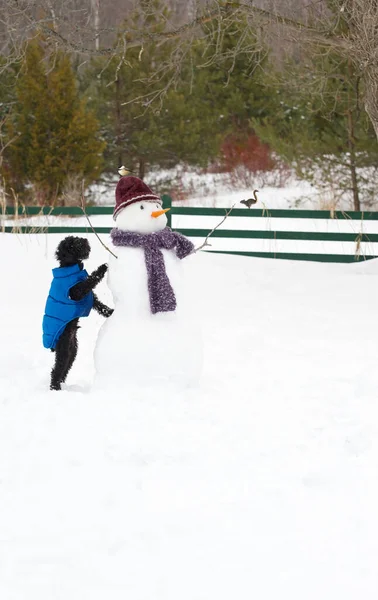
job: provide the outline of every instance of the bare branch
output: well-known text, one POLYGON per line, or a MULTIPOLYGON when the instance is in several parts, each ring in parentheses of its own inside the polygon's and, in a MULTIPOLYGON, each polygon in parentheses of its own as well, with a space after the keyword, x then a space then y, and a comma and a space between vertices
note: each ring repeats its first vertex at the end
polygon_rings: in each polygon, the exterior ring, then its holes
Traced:
MULTIPOLYGON (((170 71, 170 85, 176 85, 182 75, 182 63, 196 40, 202 39, 204 47, 204 64, 192 66, 198 68, 221 63, 229 59, 228 74, 232 78, 233 62, 237 56, 257 57, 259 51, 264 56, 269 46, 279 48, 281 59, 287 45, 298 55, 307 50, 319 54, 330 52, 337 53, 343 59, 352 61, 362 77, 361 99, 378 135, 378 8, 377 0, 333 0, 331 9, 327 0, 311 0, 298 2, 299 9, 291 1, 287 10, 284 0, 274 3, 259 1, 194 0, 186 3, 187 10, 184 22, 178 22, 161 14, 159 32, 149 26, 149 19, 154 13, 154 5, 146 0, 137 3, 144 21, 140 26, 123 17, 128 11, 118 9, 117 18, 113 18, 108 27, 100 26, 99 0, 66 0, 62 3, 57 0, 0 0, 0 50, 6 57, 5 65, 0 66, 0 71, 5 70, 10 64, 19 62, 24 52, 24 42, 42 33, 52 50, 60 48, 77 55, 116 57, 119 65, 127 62, 127 53, 134 48, 139 48, 141 56, 148 43, 163 44, 173 41, 169 59, 163 65, 158 64, 149 79, 156 79, 164 72, 170 71), (224 51, 222 42, 226 31, 236 25, 241 30, 234 47, 224 51), (251 39, 255 39, 255 45, 251 45, 251 39), (272 5, 279 8, 268 9, 272 5)), ((157 99, 162 98, 167 91, 165 87, 157 99)), ((171 7, 173 2, 166 1, 171 7)))
POLYGON ((118 258, 104 243, 99 236, 95 230, 86 212, 85 207, 84 186, 84 181, 82 186, 81 203, 81 207, 86 218, 93 232, 96 236, 104 248, 111 254, 116 258, 118 258))
POLYGON ((208 240, 214 232, 215 231, 223 224, 230 214, 236 205, 234 203, 233 205, 226 213, 224 217, 209 233, 206 237, 204 241, 200 246, 195 249, 194 249, 192 253, 195 253, 199 251, 205 247, 208 247, 212 245, 208 243, 208 240))

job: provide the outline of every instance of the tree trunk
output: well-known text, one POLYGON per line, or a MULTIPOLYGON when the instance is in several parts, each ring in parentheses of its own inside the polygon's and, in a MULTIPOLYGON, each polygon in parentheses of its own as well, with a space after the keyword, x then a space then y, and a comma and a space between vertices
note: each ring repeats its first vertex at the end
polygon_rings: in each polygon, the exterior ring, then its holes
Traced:
POLYGON ((372 68, 366 72, 364 80, 365 86, 365 109, 370 119, 375 131, 377 139, 378 141, 378 68, 372 68))
POLYGON ((145 176, 145 167, 146 163, 144 158, 140 156, 139 161, 139 178, 143 180, 145 176))
POLYGON ((116 106, 115 109, 116 117, 115 121, 116 139, 116 148, 118 159, 118 167, 121 167, 123 164, 123 155, 121 143, 122 124, 121 121, 121 113, 120 90, 120 80, 119 73, 115 82, 115 102, 116 106))
POLYGON ((91 0, 92 8, 94 15, 94 20, 95 42, 95 47, 96 51, 99 51, 100 47, 100 39, 99 35, 100 21, 100 0, 91 0))
POLYGON ((187 5, 187 16, 190 21, 195 19, 196 15, 196 0, 188 0, 187 5))
POLYGON ((55 11, 51 2, 50 0, 48 3, 52 20, 52 25, 55 32, 57 30, 57 26, 56 17, 55 11))
POLYGON ((359 194, 357 173, 356 164, 355 142, 354 131, 354 122, 353 118, 352 109, 348 109, 348 138, 349 160, 349 167, 351 176, 353 197, 353 208, 356 212, 361 210, 359 194))
MULTIPOLYGON (((349 160, 349 165, 351 177, 353 197, 353 208, 356 212, 361 210, 359 194, 357 173, 356 164, 355 139, 355 124, 353 111, 358 107, 358 82, 352 94, 350 87, 348 93, 348 103, 347 120, 348 138, 349 160)), ((353 81, 354 69, 351 59, 348 59, 348 68, 350 80, 353 81)))

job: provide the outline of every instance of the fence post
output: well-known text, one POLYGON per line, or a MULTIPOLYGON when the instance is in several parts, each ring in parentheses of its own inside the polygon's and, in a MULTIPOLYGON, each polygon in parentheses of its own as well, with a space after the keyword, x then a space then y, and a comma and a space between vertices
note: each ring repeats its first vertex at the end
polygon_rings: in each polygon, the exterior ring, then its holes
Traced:
MULTIPOLYGON (((168 194, 164 194, 162 195, 163 207, 164 209, 168 209, 167 208, 171 209, 172 205, 172 198, 168 194)), ((172 218, 171 212, 170 210, 167 214, 167 226, 171 228, 172 218)))

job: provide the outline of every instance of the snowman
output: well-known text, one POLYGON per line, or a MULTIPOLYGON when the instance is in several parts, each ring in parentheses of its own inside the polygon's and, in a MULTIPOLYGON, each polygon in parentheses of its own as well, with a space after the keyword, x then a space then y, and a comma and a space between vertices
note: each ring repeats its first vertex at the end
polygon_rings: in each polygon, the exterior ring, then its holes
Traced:
POLYGON ((200 333, 193 315, 190 288, 185 289, 185 271, 182 259, 193 253, 193 244, 185 237, 171 230, 167 225, 166 209, 162 209, 162 201, 141 179, 131 176, 120 177, 116 190, 116 203, 113 215, 116 227, 111 231, 112 251, 116 256, 109 259, 108 282, 114 301, 114 313, 101 328, 95 350, 96 387, 116 387, 120 389, 128 385, 153 385, 157 383, 187 385, 197 384, 201 369, 201 352, 200 333))

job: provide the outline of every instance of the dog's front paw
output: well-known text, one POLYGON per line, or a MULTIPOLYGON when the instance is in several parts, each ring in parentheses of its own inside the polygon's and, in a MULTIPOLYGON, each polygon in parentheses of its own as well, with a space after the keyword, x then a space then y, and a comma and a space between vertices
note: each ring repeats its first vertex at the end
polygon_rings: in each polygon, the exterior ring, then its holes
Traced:
POLYGON ((100 265, 95 272, 96 277, 101 280, 104 276, 108 269, 108 265, 105 263, 101 265, 100 265))

